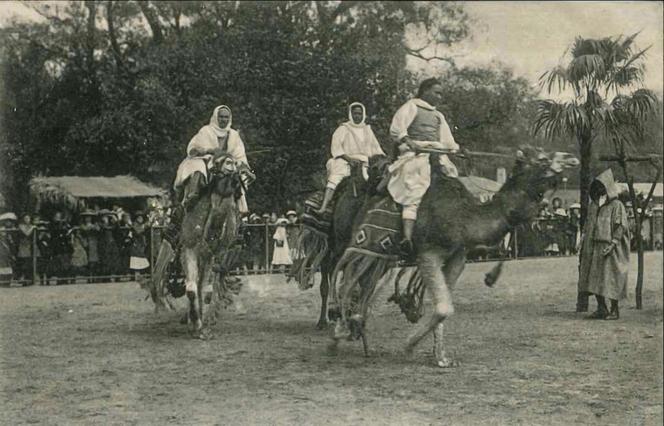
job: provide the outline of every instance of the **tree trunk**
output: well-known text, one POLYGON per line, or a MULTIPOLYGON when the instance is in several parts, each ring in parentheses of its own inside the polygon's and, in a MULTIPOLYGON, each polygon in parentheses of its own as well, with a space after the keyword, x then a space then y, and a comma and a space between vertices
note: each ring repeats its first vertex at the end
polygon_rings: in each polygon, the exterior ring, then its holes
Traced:
POLYGON ((153 35, 153 39, 154 44, 160 44, 163 42, 164 38, 158 14, 153 10, 148 2, 139 1, 138 4, 143 14, 146 19, 151 30, 153 35))
POLYGON ((580 230, 583 231, 587 215, 589 199, 589 190, 592 179, 591 171, 590 167, 592 155, 592 144, 589 135, 583 135, 579 138, 580 154, 580 206, 581 204, 580 230))
POLYGON ((635 235, 632 237, 636 238, 637 252, 637 279, 635 291, 636 309, 642 309, 642 296, 644 264, 644 257, 643 242, 641 233, 642 223, 642 216, 638 210, 641 206, 633 186, 633 178, 628 173, 626 162, 622 161, 621 165, 626 175, 629 193, 632 204, 632 208, 635 222, 635 235))
POLYGON ((92 78, 95 72, 94 59, 95 37, 96 6, 94 1, 86 1, 85 5, 88 10, 87 24, 86 25, 87 29, 85 47, 86 52, 85 57, 87 69, 92 78))
POLYGON ((643 284, 644 262, 644 252, 643 241, 641 233, 641 229, 642 225, 640 215, 635 217, 636 222, 637 261, 637 279, 635 291, 636 309, 641 311, 642 307, 642 294, 643 284))

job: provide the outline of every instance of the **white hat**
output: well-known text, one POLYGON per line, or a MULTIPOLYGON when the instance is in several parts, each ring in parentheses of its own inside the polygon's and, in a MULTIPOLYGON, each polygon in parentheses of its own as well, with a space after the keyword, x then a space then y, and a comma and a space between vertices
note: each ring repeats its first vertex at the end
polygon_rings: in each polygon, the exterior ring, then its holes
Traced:
POLYGON ((279 218, 276 222, 277 225, 287 225, 289 222, 284 218, 279 218))
POLYGON ((297 215, 296 211, 292 210, 289 210, 286 214, 286 216, 297 216, 297 215))
POLYGON ((579 203, 575 203, 571 204, 569 208, 572 209, 580 209, 580 207, 581 207, 579 203))
POLYGON ((0 216, 0 221, 5 221, 9 220, 18 221, 18 220, 17 216, 13 213, 12 212, 8 212, 1 215, 0 216))

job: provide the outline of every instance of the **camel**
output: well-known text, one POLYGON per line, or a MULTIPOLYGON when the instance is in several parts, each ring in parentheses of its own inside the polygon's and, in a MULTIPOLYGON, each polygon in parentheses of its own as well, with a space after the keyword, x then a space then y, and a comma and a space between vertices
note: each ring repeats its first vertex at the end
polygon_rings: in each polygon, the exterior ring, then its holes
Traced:
MULTIPOLYGON (((431 297, 432 305, 428 318, 418 324, 406 344, 405 353, 410 356, 416 346, 428 333, 433 332, 436 364, 440 367, 450 367, 456 365, 455 361, 446 356, 443 340, 443 321, 455 312, 451 292, 464 269, 467 250, 477 246, 492 246, 498 243, 517 225, 526 223, 535 217, 544 192, 558 184, 562 170, 578 165, 578 160, 567 153, 556 153, 551 156, 532 149, 525 149, 517 152, 515 165, 510 177, 491 201, 481 204, 471 196, 459 181, 443 176, 439 173, 432 173, 432 182, 420 205, 414 235, 414 243, 416 254, 416 271, 410 283, 419 279, 431 297)), ((347 249, 338 261, 332 274, 331 289, 333 297, 340 307, 342 318, 336 325, 331 349, 335 350, 340 338, 350 339, 358 334, 366 345, 364 330, 367 313, 378 284, 395 262, 374 261, 362 255, 347 249), (343 277, 336 292, 336 280, 342 271, 343 277)), ((496 281, 502 267, 501 263, 485 278, 485 283, 490 286, 496 281)), ((363 211, 367 210, 381 200, 383 196, 375 196, 366 203, 363 211)), ((362 222, 363 212, 359 212, 354 228, 354 233, 362 222)), ((431 164, 436 164, 433 154, 431 164)))
POLYGON ((320 269, 321 277, 319 288, 321 299, 320 313, 316 328, 320 330, 328 328, 329 321, 335 320, 340 315, 337 309, 328 310, 328 304, 330 276, 337 262, 341 257, 350 240, 355 219, 368 197, 375 194, 375 190, 385 170, 389 164, 388 158, 384 156, 374 156, 369 159, 368 181, 364 181, 360 164, 351 165, 351 176, 344 179, 338 186, 333 199, 333 212, 330 219, 331 225, 328 231, 324 233, 309 226, 304 227, 297 243, 298 252, 304 253, 303 257, 294 261, 289 280, 295 279, 301 289, 307 289, 313 286, 315 272, 320 269))
MULTIPOLYGON (((199 196, 184 212, 179 233, 179 260, 185 276, 185 293, 189 302, 187 321, 192 327, 191 332, 198 337, 205 338, 203 324, 215 319, 222 304, 228 304, 231 292, 236 294, 239 290, 236 283, 232 283, 226 279, 226 272, 237 254, 238 231, 240 224, 237 200, 240 196, 241 180, 233 159, 229 154, 217 153, 209 170, 208 183, 199 196), (212 315, 204 315, 204 307, 210 303, 212 315)), ((164 308, 174 308, 166 296, 174 290, 164 285, 164 277, 168 274, 167 268, 177 255, 168 241, 164 240, 155 264, 155 273, 148 288, 158 310, 164 308)))

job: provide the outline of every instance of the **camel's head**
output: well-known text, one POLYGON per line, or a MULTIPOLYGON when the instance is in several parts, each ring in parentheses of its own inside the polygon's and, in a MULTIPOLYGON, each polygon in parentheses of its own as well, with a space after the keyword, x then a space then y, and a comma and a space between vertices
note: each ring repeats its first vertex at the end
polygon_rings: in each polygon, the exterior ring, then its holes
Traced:
POLYGON ((237 172, 237 167, 234 158, 229 154, 223 153, 215 157, 212 163, 211 171, 213 174, 226 175, 230 175, 237 172))
POLYGON ((558 183, 562 181, 562 171, 579 166, 579 160, 569 153, 557 152, 548 154, 540 149, 536 149, 531 147, 523 147, 516 152, 516 162, 508 186, 526 195, 529 202, 538 204, 543 199, 544 193, 548 190, 556 187, 558 183))

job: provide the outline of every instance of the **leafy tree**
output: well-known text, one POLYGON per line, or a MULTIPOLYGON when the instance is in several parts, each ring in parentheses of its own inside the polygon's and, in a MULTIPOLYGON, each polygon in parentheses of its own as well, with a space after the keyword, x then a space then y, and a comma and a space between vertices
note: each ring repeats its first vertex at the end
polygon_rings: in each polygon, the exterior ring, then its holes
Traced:
MULTIPOLYGON (((315 186, 310 177, 320 171, 328 154, 329 137, 338 123, 345 119, 348 102, 359 100, 366 104, 376 131, 385 142, 390 118, 399 103, 407 97, 409 76, 405 68, 406 56, 424 56, 406 42, 406 34, 413 27, 427 30, 422 37, 423 46, 450 45, 468 36, 467 18, 461 6, 442 2, 142 2, 89 1, 31 5, 45 18, 43 22, 11 25, 2 30, 2 53, 3 95, 0 114, 4 123, 1 136, 3 161, 13 173, 11 188, 24 188, 28 179, 34 174, 131 174, 169 186, 188 141, 206 121, 215 105, 227 102, 234 111, 234 123, 246 140, 251 162, 261 177, 252 189, 250 202, 252 209, 285 208, 315 186)), ((25 190, 13 191, 12 198, 20 202, 25 190)))

